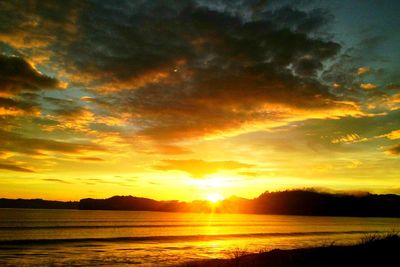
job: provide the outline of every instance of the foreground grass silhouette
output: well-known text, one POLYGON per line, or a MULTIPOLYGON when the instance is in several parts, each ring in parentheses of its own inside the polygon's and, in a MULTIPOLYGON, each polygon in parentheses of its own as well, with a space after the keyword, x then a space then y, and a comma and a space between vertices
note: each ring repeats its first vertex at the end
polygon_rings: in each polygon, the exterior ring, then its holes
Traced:
POLYGON ((267 252, 243 255, 244 253, 235 253, 231 259, 215 259, 193 262, 182 265, 182 267, 243 267, 247 266, 256 267, 260 266, 277 267, 327 267, 350 266, 354 267, 385 266, 400 266, 400 236, 397 234, 390 234, 384 236, 372 235, 362 238, 358 244, 346 246, 338 246, 332 245, 314 248, 305 248, 289 250, 281 250, 277 249, 267 252))

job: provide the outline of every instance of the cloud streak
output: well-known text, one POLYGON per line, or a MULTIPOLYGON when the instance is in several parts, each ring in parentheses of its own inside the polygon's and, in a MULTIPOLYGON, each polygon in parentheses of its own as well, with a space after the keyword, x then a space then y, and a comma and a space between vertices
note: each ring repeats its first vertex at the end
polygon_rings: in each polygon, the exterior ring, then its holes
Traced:
POLYGON ((19 172, 34 173, 34 172, 35 171, 30 168, 24 167, 16 164, 8 163, 0 163, 0 169, 5 170, 7 170, 19 172))
POLYGON ((185 172, 189 174, 195 178, 202 178, 210 174, 216 173, 219 171, 228 170, 244 169, 253 167, 255 165, 233 161, 210 161, 196 160, 164 160, 162 165, 158 165, 154 167, 156 169, 166 171, 172 170, 176 170, 185 172))
POLYGON ((43 155, 47 152, 57 152, 71 154, 78 154, 87 151, 106 151, 106 149, 98 145, 89 143, 72 143, 48 139, 35 138, 25 137, 16 133, 9 132, 1 130, 0 131, 2 138, 0 141, 0 151, 5 152, 16 152, 31 155, 43 155))

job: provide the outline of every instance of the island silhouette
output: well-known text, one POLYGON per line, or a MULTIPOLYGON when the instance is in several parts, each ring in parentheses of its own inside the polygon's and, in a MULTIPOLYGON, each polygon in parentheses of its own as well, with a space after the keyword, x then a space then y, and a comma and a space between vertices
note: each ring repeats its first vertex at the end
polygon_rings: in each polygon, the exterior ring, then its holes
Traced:
POLYGON ((255 198, 249 199, 234 196, 214 203, 206 200, 198 200, 190 202, 185 202, 176 200, 168 201, 159 201, 147 198, 131 196, 115 196, 105 199, 98 199, 86 198, 79 201, 71 201, 67 202, 36 199, 8 199, 4 198, 0 199, 0 208, 25 208, 48 209, 70 209, 93 210, 117 210, 170 212, 233 213, 262 214, 319 216, 343 216, 366 217, 400 217, 400 196, 393 194, 374 194, 366 193, 362 194, 334 193, 321 192, 314 190, 309 190, 298 189, 274 192, 266 192, 255 198))

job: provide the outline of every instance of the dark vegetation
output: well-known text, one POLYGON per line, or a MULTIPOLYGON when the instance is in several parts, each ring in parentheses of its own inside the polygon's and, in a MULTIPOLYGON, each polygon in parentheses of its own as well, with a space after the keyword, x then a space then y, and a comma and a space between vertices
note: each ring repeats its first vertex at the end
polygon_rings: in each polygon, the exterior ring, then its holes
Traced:
POLYGON ((78 202, 67 202, 36 200, 19 200, 0 199, 0 207, 19 208, 77 208, 85 210, 125 210, 148 211, 189 212, 245 213, 264 214, 299 215, 330 216, 348 216, 371 217, 400 217, 400 196, 391 194, 384 195, 366 194, 361 195, 341 194, 324 193, 311 190, 289 190, 291 191, 273 192, 267 192, 254 199, 248 199, 236 197, 229 198, 212 205, 209 201, 179 202, 181 201, 158 201, 150 199, 128 196, 116 196, 106 199, 83 199, 78 202))
POLYGON ((399 262, 398 255, 400 251, 400 236, 396 234, 390 234, 385 236, 367 236, 361 240, 360 244, 345 246, 336 246, 332 245, 328 246, 313 248, 307 248, 288 250, 281 250, 277 249, 267 252, 243 255, 239 253, 234 254, 231 259, 215 259, 198 261, 185 264, 180 267, 242 267, 249 266, 256 267, 260 266, 279 267, 319 267, 323 266, 326 267, 349 266, 353 267, 360 266, 364 267, 381 266, 399 266, 399 262))

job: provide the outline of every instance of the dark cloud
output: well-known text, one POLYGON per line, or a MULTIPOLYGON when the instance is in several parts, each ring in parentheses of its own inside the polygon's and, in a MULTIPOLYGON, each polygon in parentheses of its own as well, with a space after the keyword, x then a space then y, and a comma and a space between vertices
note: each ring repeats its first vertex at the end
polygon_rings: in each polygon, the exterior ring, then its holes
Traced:
POLYGON ((0 93, 7 93, 13 95, 20 93, 22 91, 38 91, 44 89, 53 89, 59 87, 59 82, 55 79, 47 76, 41 73, 26 61, 24 59, 12 56, 6 56, 0 54, 0 93))
POLYGON ((389 148, 389 149, 386 150, 387 153, 394 155, 400 155, 400 144, 398 144, 394 146, 389 148))
POLYGON ((66 41, 74 37, 77 31, 77 22, 79 11, 85 4, 85 1, 72 0, 61 4, 51 0, 34 0, 30 1, 22 0, 11 1, 0 1, 0 31, 1 41, 6 43, 16 48, 23 49, 26 53, 30 54, 29 48, 35 48, 38 53, 43 55, 43 51, 47 55, 52 52, 46 49, 53 43, 61 40, 66 41))
POLYGON ((94 3, 85 10, 86 15, 80 18, 80 33, 85 37, 66 44, 60 44, 60 49, 65 49, 68 66, 73 70, 77 70, 82 74, 93 76, 100 81, 119 82, 139 77, 146 74, 175 64, 175 61, 181 57, 189 56, 191 47, 187 40, 182 40, 179 22, 176 18, 182 9, 191 5, 189 1, 182 2, 172 1, 143 1, 139 2, 121 1, 118 7, 104 3, 94 3), (103 75, 107 72, 107 78, 103 75))
POLYGON ((308 33, 315 32, 321 33, 320 31, 324 29, 329 23, 333 21, 334 17, 331 13, 324 9, 314 9, 308 12, 293 8, 293 6, 285 6, 273 11, 267 10, 257 15, 257 18, 264 19, 268 19, 272 20, 281 28, 286 28, 296 32, 308 33))
POLYGON ((221 12, 227 13, 232 15, 241 16, 248 19, 254 19, 261 14, 265 14, 269 10, 278 10, 289 6, 295 8, 302 8, 306 7, 310 4, 316 0, 313 0, 254 0, 197 0, 196 3, 202 6, 221 12))
POLYGON ((202 66, 204 62, 227 65, 238 62, 231 62, 233 57, 244 65, 249 61, 254 64, 268 61, 283 67, 293 64, 300 70, 302 66, 307 66, 309 74, 322 67, 319 62, 335 54, 339 48, 337 43, 307 38, 302 32, 325 25, 327 14, 321 11, 314 11, 309 14, 289 8, 285 8, 267 14, 258 20, 246 22, 241 18, 222 12, 199 6, 189 1, 182 3, 171 1, 144 1, 135 3, 121 1, 119 8, 105 4, 91 5, 86 16, 80 19, 80 28, 85 38, 67 44, 67 61, 81 72, 97 76, 100 81, 104 81, 105 75, 113 82, 132 82, 132 79, 150 75, 160 71, 167 75, 182 61, 189 64, 202 66), (231 59, 227 63, 224 59, 231 59))
POLYGON ((277 10, 255 20, 248 21, 229 13, 198 6, 192 3, 169 5, 167 1, 133 3, 124 5, 125 12, 107 5, 97 5, 92 7, 90 14, 81 20, 81 26, 86 38, 78 40, 67 47, 69 65, 94 78, 92 85, 101 90, 112 94, 105 97, 114 104, 110 108, 115 112, 129 112, 132 116, 132 123, 141 127, 140 133, 155 138, 176 138, 197 136, 240 128, 246 124, 281 121, 293 115, 286 110, 301 110, 300 114, 307 111, 309 117, 313 111, 340 110, 345 114, 355 107, 344 103, 315 78, 316 72, 322 69, 324 61, 336 55, 341 46, 335 42, 309 37, 306 33, 324 25, 329 19, 326 13, 319 11, 308 13, 287 8, 277 10))
POLYGON ((17 99, 2 97, 0 97, 0 116, 9 115, 19 115, 34 114, 38 112, 39 112, 39 108, 37 104, 34 102, 29 101, 22 99, 17 99))
POLYGON ((148 86, 132 92, 121 93, 116 101, 124 111, 130 111, 133 121, 142 125, 143 129, 139 133, 157 138, 171 138, 190 137, 218 133, 219 131, 236 129, 241 127, 245 124, 276 122, 283 121, 289 117, 294 117, 301 120, 305 116, 321 111, 329 113, 329 110, 340 110, 344 115, 355 107, 339 102, 321 85, 314 81, 304 81, 286 74, 274 72, 268 65, 253 68, 249 67, 225 72, 218 69, 199 70, 196 77, 190 85, 163 86, 163 84, 148 86))
POLYGON ((395 90, 399 90, 400 88, 400 84, 395 84, 391 83, 393 84, 389 84, 385 86, 386 89, 395 90))
MULTIPOLYGON (((352 87, 356 77, 357 70, 355 58, 347 51, 340 55, 332 65, 328 69, 324 70, 321 76, 326 82, 340 84, 341 88, 348 89, 352 87)), ((343 92, 347 94, 350 92, 343 92)))

